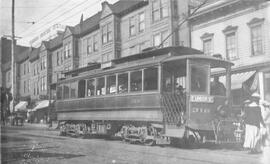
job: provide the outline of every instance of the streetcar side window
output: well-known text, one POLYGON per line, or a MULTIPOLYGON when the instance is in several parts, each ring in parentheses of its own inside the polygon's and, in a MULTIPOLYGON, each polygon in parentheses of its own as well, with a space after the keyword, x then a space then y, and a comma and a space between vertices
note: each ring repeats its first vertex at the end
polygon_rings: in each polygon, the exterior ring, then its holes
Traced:
POLYGON ((115 94, 116 92, 116 75, 111 75, 113 76, 107 76, 107 85, 106 89, 107 87, 107 92, 105 93, 110 94, 115 94))
POLYGON ((57 89, 57 94, 56 92, 57 96, 56 94, 58 100, 61 100, 62 98, 62 86, 58 86, 57 89))
POLYGON ((97 78, 97 88, 96 95, 105 95, 105 78, 103 77, 99 78, 97 78))
POLYGON ((95 94, 95 79, 90 79, 88 80, 87 81, 87 95, 88 97, 96 95, 95 94))
POLYGON ((130 90, 131 92, 134 91, 142 91, 142 71, 141 70, 137 71, 131 72, 130 79, 131 77, 130 82, 130 88, 131 86, 130 90))
POLYGON ((208 82, 209 76, 208 66, 191 65, 191 92, 194 92, 207 93, 208 89, 208 82))
POLYGON ((163 79, 164 77, 163 84, 163 90, 166 92, 172 92, 172 89, 173 85, 172 83, 173 79, 172 81, 173 77, 172 72, 170 72, 164 69, 163 74, 163 79))
POLYGON ((72 82, 70 85, 71 95, 70 93, 70 98, 77 98, 77 85, 78 87, 77 82, 72 82))
POLYGON ((65 84, 63 85, 64 89, 63 88, 64 92, 63 97, 64 99, 68 99, 69 97, 69 93, 70 87, 68 82, 67 84, 65 84))
POLYGON ((146 68, 144 71, 144 89, 145 91, 156 90, 158 89, 158 69, 154 67, 150 68, 146 68))
POLYGON ((128 73, 122 73, 124 74, 119 74, 118 77, 118 93, 127 93, 128 91, 128 73))
POLYGON ((80 80, 78 83, 78 98, 82 98, 85 97, 85 88, 86 84, 84 83, 87 81, 83 80, 80 80))

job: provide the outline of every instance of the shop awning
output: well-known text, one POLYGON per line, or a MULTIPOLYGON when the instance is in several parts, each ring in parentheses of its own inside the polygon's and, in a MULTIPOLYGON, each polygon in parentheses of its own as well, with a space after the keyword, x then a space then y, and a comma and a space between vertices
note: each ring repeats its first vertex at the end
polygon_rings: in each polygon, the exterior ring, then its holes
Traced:
MULTIPOLYGON (((49 100, 42 100, 44 101, 40 101, 36 107, 32 109, 32 111, 36 111, 40 109, 47 108, 49 105, 49 100)), ((51 103, 55 102, 53 101, 55 100, 51 100, 51 103)))
POLYGON ((15 107, 15 111, 27 111, 26 105, 27 107, 28 103, 27 101, 20 101, 15 107))
MULTIPOLYGON (((231 89, 233 90, 242 88, 242 84, 246 81, 257 72, 255 71, 247 71, 249 72, 244 72, 232 74, 231 77, 231 89)), ((220 80, 224 85, 226 84, 225 80, 225 76, 221 76, 220 79, 220 80)))

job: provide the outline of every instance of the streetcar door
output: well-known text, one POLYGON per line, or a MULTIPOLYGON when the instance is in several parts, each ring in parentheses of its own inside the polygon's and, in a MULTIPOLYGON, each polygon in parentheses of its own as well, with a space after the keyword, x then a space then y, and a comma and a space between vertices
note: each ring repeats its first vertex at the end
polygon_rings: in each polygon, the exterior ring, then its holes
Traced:
POLYGON ((175 60, 177 61, 172 61, 164 63, 162 69, 162 101, 163 107, 162 111, 163 115, 163 119, 165 124, 165 130, 166 136, 177 137, 182 137, 184 134, 184 116, 186 113, 186 60, 175 60))
POLYGON ((226 98, 226 92, 222 95, 214 95, 212 94, 210 85, 211 81, 211 70, 216 69, 216 67, 223 69, 225 69, 219 66, 218 62, 206 59, 202 60, 198 59, 188 59, 187 63, 187 77, 188 75, 187 81, 188 85, 187 89, 188 93, 187 104, 187 111, 188 117, 187 122, 187 126, 193 129, 202 130, 213 130, 213 121, 216 116, 218 106, 225 104, 226 98))

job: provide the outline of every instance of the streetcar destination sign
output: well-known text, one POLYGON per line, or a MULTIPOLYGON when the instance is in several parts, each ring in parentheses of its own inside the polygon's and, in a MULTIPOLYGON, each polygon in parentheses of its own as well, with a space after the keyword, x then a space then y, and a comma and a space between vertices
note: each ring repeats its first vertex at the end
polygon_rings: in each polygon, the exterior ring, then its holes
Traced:
POLYGON ((192 102, 201 102, 210 103, 214 103, 214 97, 213 96, 201 95, 191 95, 190 100, 192 102))

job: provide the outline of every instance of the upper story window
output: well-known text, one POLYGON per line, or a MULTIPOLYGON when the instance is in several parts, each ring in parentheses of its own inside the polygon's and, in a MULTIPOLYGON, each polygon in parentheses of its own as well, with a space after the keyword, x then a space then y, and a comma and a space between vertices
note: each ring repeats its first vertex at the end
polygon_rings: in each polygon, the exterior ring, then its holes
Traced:
POLYGON ((43 91, 47 90, 47 85, 46 76, 42 76, 44 77, 41 77, 41 91, 43 91))
POLYGON ((215 34, 211 33, 212 34, 208 33, 206 33, 202 36, 201 37, 203 44, 203 50, 204 54, 208 56, 212 56, 213 54, 213 35, 215 34))
POLYGON ((68 45, 68 51, 67 52, 69 58, 71 55, 71 42, 69 42, 68 45))
POLYGON ((37 64, 36 62, 36 74, 40 73, 39 72, 38 62, 37 64))
POLYGON ((64 58, 69 58, 71 55, 71 42, 67 42, 69 43, 65 44, 64 49, 64 58))
POLYGON ((24 93, 26 93, 27 87, 26 81, 24 81, 24 93))
POLYGON ((47 68, 47 60, 46 56, 42 56, 41 59, 41 70, 43 70, 47 68))
POLYGON ((93 53, 92 52, 92 38, 88 38, 87 41, 87 54, 93 53))
POLYGON ((166 17, 168 17, 168 1, 166 0, 153 0, 152 5, 152 21, 154 22, 166 17))
POLYGON ((98 34, 94 35, 93 40, 93 51, 96 52, 98 51, 98 35, 96 35, 98 34))
POLYGON ((112 41, 112 23, 109 23, 105 25, 102 27, 102 43, 104 44, 109 42, 112 41))
POLYGON ((145 28, 145 13, 143 12, 139 14, 138 28, 139 32, 144 32, 145 28))
POLYGON ((263 37, 262 33, 263 33, 262 29, 264 20, 264 18, 254 18, 248 23, 247 23, 250 28, 251 36, 251 47, 252 55, 255 56, 263 54, 263 37))
POLYGON ((26 63, 23 64, 23 70, 25 76, 26 73, 26 63))
POLYGON ((56 62, 58 67, 60 64, 60 52, 58 51, 56 53, 57 61, 56 62))
POLYGON ((134 16, 130 18, 129 21, 129 36, 134 36, 136 34, 135 21, 135 17, 134 16))
POLYGON ((231 60, 238 59, 239 57, 237 53, 237 38, 236 36, 237 32, 236 34, 238 27, 236 26, 227 26, 223 31, 224 35, 225 33, 226 43, 226 55, 227 59, 231 60))
POLYGON ((228 59, 230 60, 237 59, 238 57, 236 49, 237 45, 236 47, 236 34, 237 33, 233 32, 226 35, 226 54, 228 59))
POLYGON ((33 64, 33 74, 36 75, 36 64, 33 64))
POLYGON ((28 92, 30 92, 31 84, 30 79, 28 79, 28 92))
POLYGON ((168 40, 164 41, 164 40, 168 35, 168 31, 163 31, 163 32, 155 34, 153 37, 153 45, 155 46, 159 46, 163 41, 162 47, 167 47, 169 44, 168 40))
POLYGON ((251 37, 252 55, 261 55, 263 52, 262 36, 262 25, 259 25, 251 27, 251 37))

